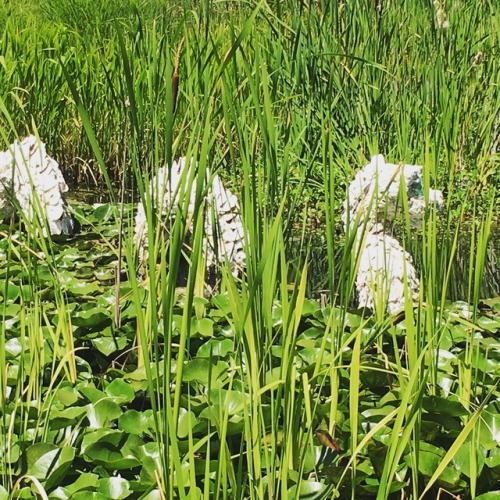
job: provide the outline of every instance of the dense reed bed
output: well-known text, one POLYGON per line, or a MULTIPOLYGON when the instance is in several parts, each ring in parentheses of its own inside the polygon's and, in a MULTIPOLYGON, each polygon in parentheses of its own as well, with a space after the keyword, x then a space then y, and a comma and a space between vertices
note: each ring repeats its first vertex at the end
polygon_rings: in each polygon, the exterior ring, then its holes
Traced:
POLYGON ((83 233, 69 242, 41 239, 35 223, 21 219, 24 231, 2 224, 0 247, 0 498, 321 498, 492 498, 499 485, 499 301, 486 299, 482 273, 498 218, 499 49, 499 8, 494 1, 456 1, 444 6, 449 26, 444 29, 432 2, 296 2, 292 1, 226 2, 121 2, 116 9, 99 0, 49 2, 34 0, 26 5, 14 1, 0 8, 0 131, 5 148, 14 138, 37 132, 72 183, 91 185, 108 194, 109 203, 95 208, 82 202, 74 207, 83 233), (352 309, 356 260, 351 239, 339 236, 341 204, 353 172, 378 152, 392 161, 425 165, 425 190, 432 185, 445 191, 445 209, 439 214, 429 213, 420 231, 410 231, 407 213, 395 228, 422 274, 418 304, 406 303, 403 317, 352 309), (246 272, 238 279, 223 265, 216 293, 207 297, 204 287, 202 192, 198 191, 184 290, 179 294, 178 277, 183 261, 186 202, 180 208, 165 244, 147 185, 159 167, 181 156, 196 160, 200 173, 214 168, 239 196, 245 233, 246 272), (136 254, 131 237, 134 206, 124 195, 131 190, 144 204, 149 224, 149 255, 145 281, 138 281, 136 254), (307 277, 319 242, 328 262, 323 290, 317 290, 307 277), (456 267, 457 248, 466 241, 471 257, 456 267), (466 275, 461 291, 457 287, 458 274, 466 275))

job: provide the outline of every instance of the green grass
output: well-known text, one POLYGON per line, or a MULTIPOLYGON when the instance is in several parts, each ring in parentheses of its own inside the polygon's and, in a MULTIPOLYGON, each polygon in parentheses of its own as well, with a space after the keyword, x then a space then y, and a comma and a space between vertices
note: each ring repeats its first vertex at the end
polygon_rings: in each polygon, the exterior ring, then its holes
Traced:
MULTIPOLYGON (((0 498, 90 498, 300 498, 401 498, 435 498, 440 490, 471 499, 498 487, 498 301, 484 304, 483 268, 498 218, 497 193, 500 186, 498 155, 490 151, 499 126, 499 10, 494 1, 461 2, 448 6, 449 29, 437 28, 432 3, 413 1, 376 10, 372 2, 185 2, 170 8, 158 2, 122 2, 116 10, 101 2, 49 2, 33 0, 29 10, 12 1, 1 10, 0 133, 5 144, 35 129, 73 182, 95 184, 109 193, 110 204, 96 208, 83 204, 75 207, 85 231, 69 243, 40 239, 40 225, 23 219, 25 230, 15 239, 15 228, 1 226, 0 265, 0 498), (341 204, 353 172, 379 151, 390 161, 425 164, 427 185, 445 190, 446 207, 440 215, 429 214, 420 232, 409 232, 404 217, 397 231, 414 257, 422 277, 420 300, 401 323, 379 314, 375 318, 351 309, 355 267, 354 242, 339 236, 341 204), (163 242, 147 185, 156 168, 182 155, 198 160, 200 172, 216 168, 240 199, 246 237, 247 271, 239 280, 222 268, 219 295, 203 297, 203 212, 199 187, 186 289, 180 298, 176 283, 180 270, 185 217, 176 217, 168 243, 163 242), (138 281, 131 233, 134 205, 125 201, 125 187, 144 202, 149 223, 149 254, 145 282, 138 281), (320 240, 326 261, 323 304, 310 280, 320 240), (325 446, 317 430, 332 436, 341 451, 325 446), (470 247, 470 259, 456 266, 461 244, 470 247), (172 87, 178 53, 178 95, 172 87), (460 298, 469 305, 448 302, 460 298)), ((186 179, 188 193, 194 179, 186 179)))

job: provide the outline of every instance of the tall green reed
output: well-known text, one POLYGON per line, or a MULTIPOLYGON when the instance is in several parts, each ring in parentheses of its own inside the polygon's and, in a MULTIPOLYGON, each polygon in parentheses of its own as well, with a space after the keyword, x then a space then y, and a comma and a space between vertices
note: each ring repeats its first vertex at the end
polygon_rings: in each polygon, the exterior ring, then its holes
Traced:
MULTIPOLYGON (((327 400, 326 427, 335 436, 339 410, 346 404, 351 415, 343 477, 350 475, 354 485, 369 439, 389 426, 392 432, 377 495, 386 499, 405 454, 411 450, 411 490, 415 497, 422 493, 417 472, 423 395, 437 393, 437 353, 445 319, 443 311, 453 273, 448 262, 456 252, 459 222, 461 186, 477 155, 486 156, 497 98, 493 89, 499 63, 491 55, 475 66, 476 49, 493 55, 498 39, 485 16, 451 17, 452 26, 447 33, 432 26, 432 12, 408 1, 405 9, 388 8, 380 14, 369 1, 364 7, 330 2, 298 6, 291 2, 260 2, 250 6, 232 6, 226 15, 209 1, 198 12, 185 10, 178 25, 169 23, 166 15, 147 25, 138 18, 134 29, 123 29, 96 44, 71 31, 18 32, 9 28, 3 36, 4 60, 10 79, 0 82, 9 107, 22 104, 15 126, 32 116, 63 157, 72 160, 77 151, 96 180, 104 179, 111 199, 118 199, 112 180, 122 177, 137 190, 147 212, 149 251, 145 284, 136 279, 135 251, 129 237, 124 237, 124 254, 137 315, 137 353, 146 373, 148 391, 154 411, 160 464, 158 481, 166 497, 188 498, 202 486, 204 496, 241 497, 287 496, 289 488, 319 474, 305 462, 311 451, 317 408, 327 400), (191 317, 203 318, 202 187, 187 177, 181 190, 197 192, 190 266, 179 331, 173 329, 174 308, 178 305, 176 285, 182 253, 188 197, 183 195, 166 245, 162 238, 162 222, 154 210, 161 193, 150 193, 147 186, 161 163, 169 164, 180 155, 198 161, 198 179, 203 179, 205 170, 221 167, 221 175, 240 190, 248 260, 246 273, 239 282, 224 268, 220 286, 229 296, 227 319, 235 334, 234 346, 243 376, 244 407, 243 436, 237 454, 227 445, 231 414, 226 400, 216 406, 209 396, 217 384, 184 394, 183 371, 190 352, 191 317), (388 318, 364 322, 346 339, 344 332, 355 279, 354 239, 340 247, 336 230, 347 179, 371 155, 380 151, 395 161, 424 162, 430 179, 448 190, 443 239, 438 217, 430 216, 419 238, 406 238, 422 273, 421 299, 415 310, 407 308, 405 349, 399 346, 395 328, 388 318), (328 261, 329 301, 342 307, 330 309, 314 372, 300 373, 295 341, 305 303, 307 260, 300 261, 293 276, 288 258, 294 223, 306 227, 307 199, 322 204, 328 261), (366 328, 377 346, 388 331, 400 364, 386 368, 397 378, 400 405, 365 435, 361 431, 361 375, 374 367, 364 365, 366 328), (197 442, 190 430, 187 452, 177 440, 183 398, 201 397, 218 416, 205 438, 197 442), (196 481, 197 451, 213 450, 220 443, 214 491, 208 491, 212 472, 207 464, 202 481, 196 481), (185 40, 180 57, 178 102, 174 111, 172 88, 175 56, 182 36, 185 40), (277 367, 271 347, 278 344, 283 354, 277 367), (278 326, 273 314, 279 302, 281 315, 278 326), (470 129, 480 130, 478 141, 471 138, 470 129), (438 249, 437 241, 450 241, 449 247, 438 249)), ((483 257, 493 208, 472 238, 480 252, 469 274, 469 299, 477 306, 483 257)), ((476 382, 472 367, 461 372, 462 402, 473 411, 469 398, 476 382)), ((479 412, 464 420, 464 431, 473 432, 479 412)), ((466 346, 468 360, 476 350, 471 340, 466 346)), ((120 221, 125 234, 129 234, 131 220, 120 221)), ((300 236, 307 255, 307 230, 300 236)), ((86 170, 78 165, 76 175, 86 176, 86 170)), ((494 171, 487 178, 497 182, 494 171)))

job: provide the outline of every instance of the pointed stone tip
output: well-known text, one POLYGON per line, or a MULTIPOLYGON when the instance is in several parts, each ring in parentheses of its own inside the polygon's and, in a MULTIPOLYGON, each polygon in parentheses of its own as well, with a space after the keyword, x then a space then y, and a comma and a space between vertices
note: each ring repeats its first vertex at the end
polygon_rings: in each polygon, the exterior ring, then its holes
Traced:
POLYGON ((371 157, 371 163, 377 166, 378 167, 382 166, 385 164, 385 160, 383 155, 382 154, 378 154, 371 157))

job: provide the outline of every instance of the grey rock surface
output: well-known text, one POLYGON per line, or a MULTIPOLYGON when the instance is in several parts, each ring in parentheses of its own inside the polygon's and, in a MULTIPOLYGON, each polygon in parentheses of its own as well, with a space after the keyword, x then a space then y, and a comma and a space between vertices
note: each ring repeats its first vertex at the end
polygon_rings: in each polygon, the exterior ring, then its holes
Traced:
MULTIPOLYGON (((356 174, 349 187, 342 217, 345 231, 355 233, 355 254, 359 256, 356 279, 356 285, 359 307, 366 307, 375 312, 382 303, 384 309, 393 314, 404 308, 406 297, 416 302, 419 292, 419 279, 411 256, 394 237, 389 234, 394 220, 403 210, 402 191, 406 196, 410 225, 414 228, 421 227, 426 209, 426 198, 424 194, 424 174, 422 166, 416 165, 386 163, 382 155, 377 155, 362 169, 356 174)), ((427 200, 432 207, 439 209, 443 202, 443 196, 441 191, 429 189, 427 200)))
MULTIPOLYGON (((231 191, 224 186, 218 175, 211 175, 208 171, 202 183, 203 201, 204 230, 203 247, 207 269, 219 264, 223 264, 227 260, 230 264, 233 275, 238 275, 245 266, 244 237, 243 225, 237 198, 231 191)), ((163 237, 167 238, 174 218, 178 213, 179 206, 183 206, 186 211, 186 223, 188 231, 192 233, 192 223, 196 202, 197 174, 197 164, 193 161, 189 162, 182 157, 169 168, 165 166, 160 168, 149 186, 149 195, 155 206, 156 216, 160 215, 161 223, 164 227, 163 237)), ((144 204, 139 202, 135 219, 134 242, 138 251, 140 265, 144 266, 148 255, 148 223, 144 204)))
POLYGON ((54 159, 47 155, 44 143, 38 140, 35 136, 31 135, 19 142, 15 142, 9 146, 8 150, 0 152, 0 216, 4 219, 14 216, 19 208, 30 220, 40 214, 44 235, 47 236, 47 232, 53 235, 66 234, 72 234, 77 231, 77 224, 70 212, 64 194, 69 190, 58 164, 54 159))

